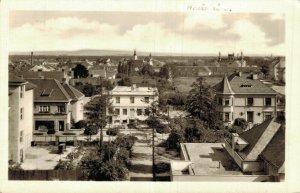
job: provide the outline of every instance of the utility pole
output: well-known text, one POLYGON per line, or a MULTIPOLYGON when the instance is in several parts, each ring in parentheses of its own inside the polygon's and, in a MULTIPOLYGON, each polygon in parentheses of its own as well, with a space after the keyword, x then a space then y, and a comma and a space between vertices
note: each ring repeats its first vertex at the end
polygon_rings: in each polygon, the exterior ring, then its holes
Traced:
POLYGON ((154 127, 152 127, 152 169, 153 177, 153 181, 156 181, 155 165, 155 154, 154 156, 155 151, 155 147, 154 140, 155 142, 154 137, 154 127))

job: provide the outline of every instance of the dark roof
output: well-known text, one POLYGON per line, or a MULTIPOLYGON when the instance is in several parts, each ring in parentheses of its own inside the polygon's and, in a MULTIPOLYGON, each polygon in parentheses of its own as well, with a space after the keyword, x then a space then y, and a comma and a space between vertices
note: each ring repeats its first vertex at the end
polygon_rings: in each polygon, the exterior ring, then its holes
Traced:
POLYGON ((25 90, 28 91, 28 90, 35 89, 37 86, 34 84, 30 82, 28 82, 25 86, 25 90))
POLYGON ((27 80, 36 85, 37 86, 35 90, 34 91, 34 101, 69 101, 71 98, 60 82, 55 79, 29 79, 29 78, 25 80, 27 80))
MULTIPOLYGON (((227 78, 230 84, 232 91, 236 94, 276 94, 276 92, 271 88, 266 85, 259 80, 257 79, 252 79, 250 76, 246 75, 238 76, 237 73, 234 73, 227 77, 227 78)), ((215 86, 216 91, 219 93, 223 93, 224 82, 226 82, 226 80, 225 79, 227 75, 225 75, 223 79, 220 83, 215 86)))
POLYGON ((234 93, 232 89, 228 79, 226 75, 224 75, 224 77, 218 86, 221 88, 217 88, 219 89, 217 90, 223 94, 234 94, 234 93))
POLYGON ((273 137, 278 130, 281 126, 281 124, 275 120, 277 119, 275 118, 271 119, 269 119, 258 125, 242 133, 240 136, 242 138, 248 142, 248 145, 242 151, 236 152, 245 160, 256 160, 261 153, 270 142, 273 137))
POLYGON ((63 86, 64 88, 72 99, 74 100, 78 100, 82 98, 83 96, 84 98, 84 94, 79 91, 75 88, 68 84, 64 84, 63 86))
POLYGON ((42 71, 38 72, 30 71, 26 71, 24 72, 19 72, 18 75, 22 75, 25 79, 28 78, 40 78, 40 76, 44 76, 44 78, 55 79, 59 81, 62 81, 65 77, 65 73, 61 71, 42 71))
POLYGON ((9 73, 9 83, 14 83, 19 84, 26 83, 26 80, 22 79, 22 78, 15 75, 11 73, 9 73))
POLYGON ((261 157, 269 163, 270 163, 278 169, 280 168, 284 165, 285 159, 285 128, 283 127, 281 127, 274 136, 270 142, 264 150, 261 155, 261 157))

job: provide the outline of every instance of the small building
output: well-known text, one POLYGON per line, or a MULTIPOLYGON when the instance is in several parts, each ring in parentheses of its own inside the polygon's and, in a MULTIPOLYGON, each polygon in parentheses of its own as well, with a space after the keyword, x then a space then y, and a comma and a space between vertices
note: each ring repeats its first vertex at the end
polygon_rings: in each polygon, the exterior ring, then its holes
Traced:
POLYGON ((217 105, 218 103, 217 110, 220 114, 220 118, 224 123, 225 125, 229 125, 233 124, 236 118, 243 118, 250 123, 248 127, 261 123, 266 120, 276 116, 277 98, 277 93, 272 89, 263 83, 258 79, 256 74, 244 75, 240 72, 234 73, 229 76, 225 75, 222 81, 213 88, 216 90, 217 105))
POLYGON ((58 80, 54 79, 39 78, 37 79, 26 79, 30 82, 36 85, 37 87, 34 92, 34 107, 33 111, 34 117, 34 127, 35 131, 42 131, 54 133, 60 131, 65 131, 70 129, 72 118, 76 122, 83 119, 83 101, 84 95, 79 91, 73 87, 67 84, 61 84, 58 80))
POLYGON ((180 146, 181 160, 175 160, 170 162, 171 177, 171 181, 190 181, 205 182, 209 181, 228 182, 241 182, 264 181, 269 181, 269 176, 263 174, 257 175, 245 175, 240 169, 223 147, 225 145, 222 143, 181 143, 180 146))
POLYGON ((109 125, 116 125, 127 124, 136 120, 143 120, 147 119, 150 113, 150 108, 153 102, 158 101, 158 92, 157 88, 151 87, 137 87, 135 84, 131 86, 116 86, 113 90, 109 92, 110 98, 111 96, 112 113, 108 112, 108 116, 110 117, 109 125))
POLYGON ((10 74, 9 77, 9 118, 8 116, 9 122, 9 145, 8 143, 9 149, 9 161, 19 163, 24 161, 26 152, 31 145, 32 140, 33 124, 33 89, 36 87, 33 84, 19 77, 10 74))
POLYGON ((285 149, 285 128, 277 118, 273 118, 265 121, 261 124, 255 126, 239 135, 236 133, 232 133, 231 139, 225 139, 225 149, 244 173, 253 174, 264 174, 268 175, 275 181, 284 181, 284 177, 285 149))

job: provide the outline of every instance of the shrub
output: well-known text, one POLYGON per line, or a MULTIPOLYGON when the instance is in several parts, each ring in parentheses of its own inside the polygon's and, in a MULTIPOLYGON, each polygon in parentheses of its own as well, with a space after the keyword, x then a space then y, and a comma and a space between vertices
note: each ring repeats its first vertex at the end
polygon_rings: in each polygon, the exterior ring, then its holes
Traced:
POLYGON ((98 133, 98 128, 96 126, 92 125, 88 126, 87 126, 84 131, 84 134, 89 135, 94 135, 98 133))
POLYGON ((117 127, 113 128, 109 128, 106 132, 107 135, 116 136, 119 132, 119 128, 117 127))
POLYGON ((167 125, 159 124, 161 125, 158 125, 157 129, 156 127, 156 132, 161 134, 165 134, 170 132, 170 130, 167 125))
POLYGON ((162 162, 158 162, 160 163, 156 163, 154 167, 154 169, 156 173, 160 173, 169 172, 170 170, 170 164, 168 163, 162 162))
POLYGON ((63 170, 73 170, 75 168, 72 162, 68 161, 65 161, 59 160, 59 163, 55 166, 54 170, 60 170, 58 169, 63 170))
POLYGON ((126 148, 128 150, 130 150, 134 144, 135 142, 138 138, 134 136, 129 135, 125 135, 123 136, 119 136, 115 139, 114 143, 115 141, 115 144, 119 145, 118 146, 126 148))
POLYGON ((87 122, 85 120, 81 120, 77 122, 74 124, 74 125, 76 129, 80 129, 86 127, 87 126, 87 122))
POLYGON ((242 118, 236 118, 234 122, 234 125, 243 128, 241 129, 246 129, 248 124, 246 120, 242 118))
POLYGON ((134 123, 128 123, 127 126, 129 129, 136 129, 136 124, 134 123))

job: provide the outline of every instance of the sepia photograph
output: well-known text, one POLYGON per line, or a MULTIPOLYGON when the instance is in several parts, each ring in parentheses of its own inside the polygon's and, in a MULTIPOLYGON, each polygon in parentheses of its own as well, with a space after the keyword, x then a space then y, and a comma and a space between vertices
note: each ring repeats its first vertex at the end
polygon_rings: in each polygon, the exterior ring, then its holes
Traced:
POLYGON ((285 12, 259 12, 233 11, 234 7, 225 6, 220 3, 208 4, 185 4, 184 11, 101 10, 13 9, 8 10, 8 34, 7 38, 8 62, 7 66, 8 108, 6 116, 8 121, 7 168, 7 181, 108 181, 129 182, 133 181, 156 182, 257 182, 267 182, 273 184, 282 184, 286 182, 286 130, 290 130, 286 110, 286 81, 287 33, 287 16, 285 12))

